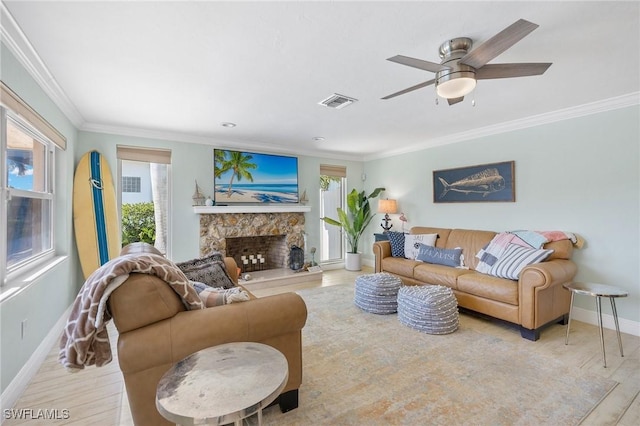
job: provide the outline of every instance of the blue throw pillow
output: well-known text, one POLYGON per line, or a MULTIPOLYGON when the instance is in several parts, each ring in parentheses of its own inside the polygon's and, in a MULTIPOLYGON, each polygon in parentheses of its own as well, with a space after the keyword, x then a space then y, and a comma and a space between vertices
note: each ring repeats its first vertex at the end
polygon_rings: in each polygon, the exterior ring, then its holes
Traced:
POLYGON ((391 252, 393 257, 398 257, 405 258, 405 252, 404 248, 405 244, 405 234, 401 232, 397 232, 389 231, 387 234, 390 242, 391 248, 391 252))
POLYGON ((462 248, 448 249, 443 249, 431 246, 420 244, 418 254, 416 259, 428 263, 437 264, 454 267, 459 267, 461 263, 462 248))

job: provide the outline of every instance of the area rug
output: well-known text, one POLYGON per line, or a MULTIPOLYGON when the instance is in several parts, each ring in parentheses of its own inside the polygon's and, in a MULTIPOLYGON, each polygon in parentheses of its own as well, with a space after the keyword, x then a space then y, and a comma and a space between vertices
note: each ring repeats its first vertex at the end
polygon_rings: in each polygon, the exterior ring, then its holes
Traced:
POLYGON ((473 320, 464 321, 466 315, 461 315, 460 329, 449 335, 431 335, 419 332, 400 323, 395 315, 378 315, 365 312, 354 306, 352 284, 298 291, 308 307, 308 319, 303 331, 303 379, 299 396, 299 408, 283 414, 276 405, 263 411, 263 425, 315 425, 319 424, 356 425, 577 425, 618 382, 564 364, 559 361, 531 350, 533 342, 515 343, 493 336, 481 327, 473 328, 473 320))

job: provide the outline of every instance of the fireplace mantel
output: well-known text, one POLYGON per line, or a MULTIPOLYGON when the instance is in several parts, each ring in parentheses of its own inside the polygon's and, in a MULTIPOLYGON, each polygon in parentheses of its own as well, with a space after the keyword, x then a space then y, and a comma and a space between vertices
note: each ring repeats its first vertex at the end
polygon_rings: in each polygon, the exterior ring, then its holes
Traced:
POLYGON ((301 212, 303 213, 311 211, 311 207, 297 204, 293 205, 279 205, 241 205, 219 206, 193 206, 194 213, 199 214, 226 214, 233 213, 231 214, 240 213, 284 213, 301 212))

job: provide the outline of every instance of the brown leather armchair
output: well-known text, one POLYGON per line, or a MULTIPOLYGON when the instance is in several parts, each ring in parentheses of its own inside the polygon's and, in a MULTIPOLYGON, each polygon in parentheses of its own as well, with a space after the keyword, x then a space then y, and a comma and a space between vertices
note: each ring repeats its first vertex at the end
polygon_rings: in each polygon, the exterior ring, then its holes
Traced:
MULTIPOLYGON (((134 273, 111 294, 108 305, 118 332, 118 361, 123 374, 133 420, 136 425, 170 425, 158 412, 155 405, 156 388, 161 377, 171 366, 188 355, 205 348, 225 343, 242 341, 259 342, 272 346, 284 354, 289 363, 289 380, 278 400, 281 410, 285 412, 298 407, 298 391, 302 378, 301 331, 306 321, 307 313, 306 306, 301 297, 294 293, 287 293, 258 299, 253 296, 250 301, 191 311, 186 311, 179 297, 167 284, 155 276, 134 273)), ((224 258, 227 269, 233 281, 237 283, 237 267, 233 258, 224 258)), ((123 253, 154 251, 143 245, 123 248, 123 253)))

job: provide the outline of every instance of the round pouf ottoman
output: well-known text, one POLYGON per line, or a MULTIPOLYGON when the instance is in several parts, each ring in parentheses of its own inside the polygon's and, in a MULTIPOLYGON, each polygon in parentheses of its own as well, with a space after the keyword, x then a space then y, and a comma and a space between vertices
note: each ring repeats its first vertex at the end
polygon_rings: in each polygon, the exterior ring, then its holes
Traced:
POLYGON ((458 315, 458 305, 455 296, 450 288, 444 286, 434 285, 426 285, 422 286, 417 285, 413 286, 406 286, 400 289, 398 293, 398 318, 401 323, 425 333, 432 334, 446 334, 451 333, 458 329, 459 322, 458 315))
POLYGON ((378 314, 391 314, 397 312, 397 297, 398 291, 402 285, 402 281, 398 277, 388 273, 376 273, 358 276, 355 281, 355 291, 354 302, 357 307, 367 312, 378 314))

